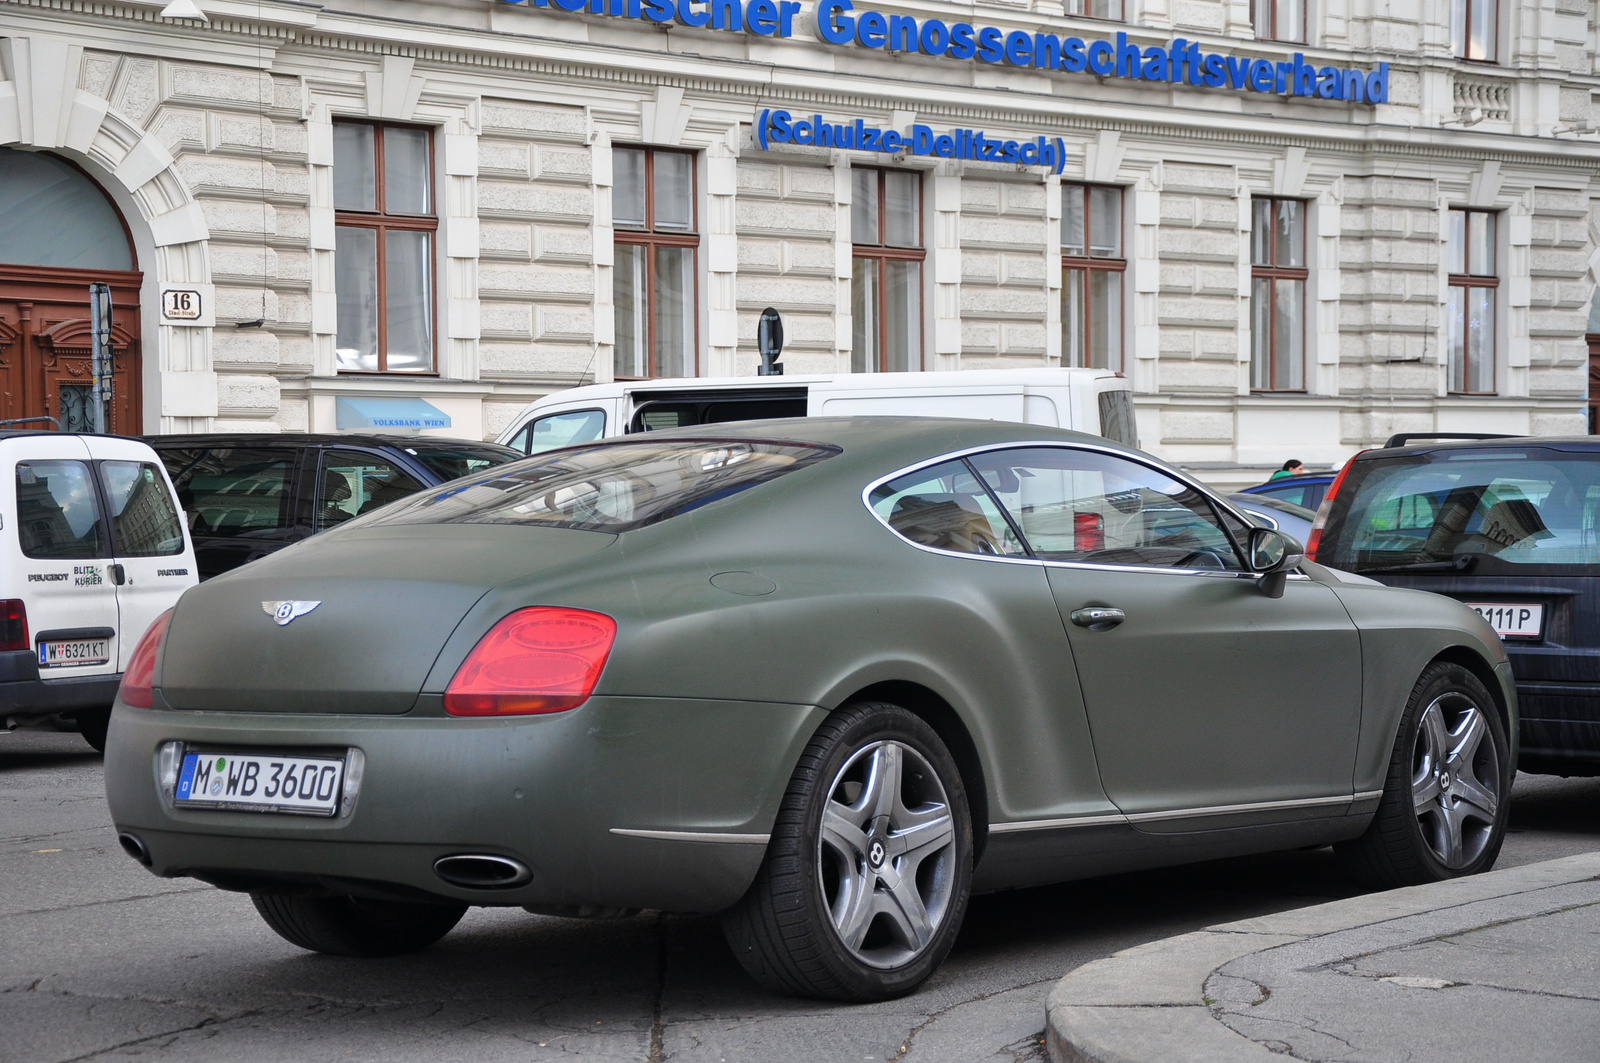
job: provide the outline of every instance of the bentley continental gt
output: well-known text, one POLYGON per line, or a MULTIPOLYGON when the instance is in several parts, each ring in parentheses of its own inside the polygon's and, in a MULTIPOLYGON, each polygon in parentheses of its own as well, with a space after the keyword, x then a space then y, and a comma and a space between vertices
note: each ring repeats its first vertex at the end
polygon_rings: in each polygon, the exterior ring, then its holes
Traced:
POLYGON ((948 954, 972 893, 1274 849, 1333 844, 1355 876, 1378 886, 1432 881, 1490 868, 1502 843, 1517 730, 1515 693, 1501 640, 1475 611, 1441 596, 1384 586, 1303 561, 1297 541, 1247 522, 1232 505, 1177 469, 1103 438, 1015 423, 877 417, 790 419, 669 430, 553 450, 416 493, 190 590, 148 632, 126 672, 110 726, 105 785, 123 848, 152 871, 249 893, 265 922, 296 946, 339 955, 393 955, 431 945, 476 904, 572 915, 633 909, 720 913, 729 944, 751 976, 779 991, 855 1002, 912 991, 948 954))

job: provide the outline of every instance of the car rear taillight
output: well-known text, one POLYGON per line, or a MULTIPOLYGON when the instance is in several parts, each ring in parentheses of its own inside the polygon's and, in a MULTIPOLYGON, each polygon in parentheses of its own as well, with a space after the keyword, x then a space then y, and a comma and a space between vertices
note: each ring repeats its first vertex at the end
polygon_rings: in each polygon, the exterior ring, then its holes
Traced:
POLYGON ((1074 517, 1074 547, 1076 551, 1104 550, 1104 523, 1102 515, 1097 513, 1076 513, 1074 517))
POLYGON ((529 607, 506 616, 480 640, 457 671, 443 697, 446 713, 459 716, 496 716, 558 712, 574 708, 586 701, 597 683, 615 639, 616 625, 612 618, 596 612, 562 607, 529 607))
POLYGON ((153 674, 162 639, 174 610, 170 609, 156 618, 144 634, 131 657, 122 677, 118 697, 125 705, 141 708, 151 708, 153 703, 153 674))
POLYGON ((1316 561, 1316 556, 1332 505, 1339 490, 1357 459, 1368 451, 1364 450, 1354 455, 1345 463, 1325 494, 1313 521, 1305 548, 1305 559, 1316 561))
POLYGON ((30 650, 25 604, 22 600, 0 600, 0 651, 30 650))

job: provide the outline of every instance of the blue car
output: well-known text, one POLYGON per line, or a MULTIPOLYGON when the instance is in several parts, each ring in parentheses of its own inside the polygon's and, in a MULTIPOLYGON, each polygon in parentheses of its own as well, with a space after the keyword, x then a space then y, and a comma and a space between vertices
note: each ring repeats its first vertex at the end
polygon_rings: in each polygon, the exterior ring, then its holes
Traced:
POLYGON ((1321 473, 1312 473, 1280 478, 1258 485, 1241 489, 1239 493, 1269 496, 1315 512, 1319 507, 1337 473, 1330 471, 1321 473))

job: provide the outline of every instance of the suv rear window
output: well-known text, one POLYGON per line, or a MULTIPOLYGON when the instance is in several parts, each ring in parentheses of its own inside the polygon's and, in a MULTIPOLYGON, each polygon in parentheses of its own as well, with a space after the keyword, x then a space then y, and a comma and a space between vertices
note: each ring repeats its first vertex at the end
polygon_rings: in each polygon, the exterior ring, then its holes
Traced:
POLYGON ((1600 569, 1600 549, 1596 549, 1600 522, 1600 453, 1566 452, 1535 446, 1488 450, 1459 449, 1357 462, 1334 501, 1317 555, 1318 562, 1355 571, 1455 565, 1471 566, 1471 571, 1531 572, 1537 567, 1600 569))
POLYGON ((1137 449, 1138 444, 1136 420, 1131 392, 1126 390, 1114 390, 1100 393, 1098 401, 1100 424, 1100 433, 1103 437, 1137 449))
POLYGON ((620 532, 655 523, 714 502, 832 456, 838 448, 786 442, 709 439, 607 444, 572 448, 520 461, 479 479, 411 496, 375 514, 351 521, 346 527, 406 524, 511 524, 620 532))

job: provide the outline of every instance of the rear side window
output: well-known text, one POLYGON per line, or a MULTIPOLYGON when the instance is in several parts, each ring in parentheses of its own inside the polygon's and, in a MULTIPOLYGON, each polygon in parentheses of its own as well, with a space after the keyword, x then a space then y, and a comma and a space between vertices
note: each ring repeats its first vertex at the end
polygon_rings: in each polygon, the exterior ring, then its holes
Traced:
POLYGON ((868 500, 875 512, 897 532, 913 542, 936 549, 999 556, 1026 555, 1026 551, 1005 518, 969 466, 958 460, 916 472, 875 488, 868 500))
POLYGON ((1136 448, 1138 444, 1137 429, 1131 392, 1126 390, 1113 390, 1100 393, 1098 397, 1100 424, 1100 434, 1106 438, 1136 448))
POLYGON ((1319 562, 1358 571, 1424 566, 1467 565, 1469 571, 1529 572, 1537 566, 1600 568, 1600 454, 1565 453, 1538 446, 1513 450, 1448 450, 1399 458, 1357 462, 1335 500, 1318 551, 1319 562))
POLYGON ((67 460, 18 462, 16 467, 17 519, 20 545, 24 555, 31 558, 64 560, 109 557, 106 537, 90 469, 86 462, 67 460))
POLYGON ((148 463, 125 461, 102 461, 100 471, 108 499, 116 534, 118 556, 133 557, 172 556, 184 551, 182 525, 167 488, 166 481, 157 467, 148 463))
POLYGON ((163 449, 161 453, 194 536, 243 537, 261 536, 289 525, 290 490, 297 452, 288 448, 242 447, 163 449))
POLYGON ((407 473, 375 454, 335 449, 325 453, 322 460, 316 524, 318 531, 330 528, 421 490, 422 485, 407 473))
POLYGON ((364 525, 419 524, 507 524, 621 532, 656 523, 733 495, 832 456, 838 448, 796 443, 735 440, 679 440, 667 442, 610 443, 570 449, 514 463, 476 479, 415 495, 360 523, 364 525))
POLYGON ((1296 484, 1285 487, 1250 492, 1250 494, 1283 501, 1307 509, 1311 508, 1311 496, 1313 489, 1311 485, 1303 484, 1296 484))
POLYGON ((478 473, 498 465, 517 459, 518 455, 498 446, 451 445, 447 446, 406 446, 406 450, 443 482, 478 473))

